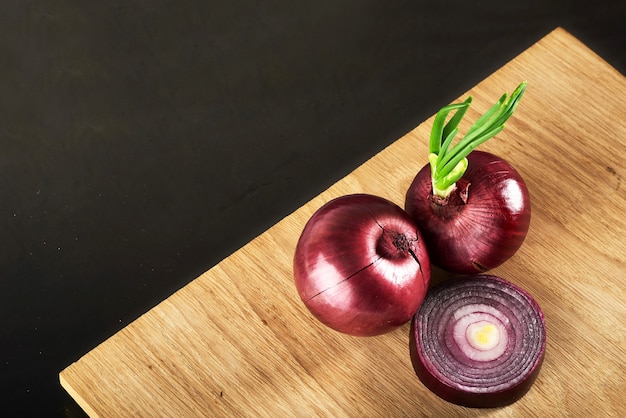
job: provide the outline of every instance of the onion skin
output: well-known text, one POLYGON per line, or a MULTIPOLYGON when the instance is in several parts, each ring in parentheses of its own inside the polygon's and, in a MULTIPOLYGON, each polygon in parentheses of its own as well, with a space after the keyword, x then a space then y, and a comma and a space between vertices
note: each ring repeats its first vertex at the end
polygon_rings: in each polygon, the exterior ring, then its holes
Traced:
POLYGON ((337 198, 320 207, 306 224, 299 239, 294 256, 294 281, 300 298, 313 315, 324 324, 340 332, 357 336, 371 336, 386 333, 410 321, 424 298, 430 279, 430 264, 424 242, 415 224, 402 208, 383 198, 365 194, 354 194, 337 198))
POLYGON ((430 166, 426 165, 417 174, 407 192, 405 202, 405 209, 417 224, 427 244, 431 263, 445 270, 459 274, 474 274, 486 272, 500 265, 514 255, 521 246, 529 229, 531 214, 530 196, 527 186, 517 171, 503 159, 487 152, 474 151, 467 156, 469 165, 464 175, 457 183, 457 188, 444 203, 433 196, 430 166))
POLYGON ((489 408, 505 406, 513 403, 525 395, 533 384, 540 371, 544 357, 546 345, 545 319, 539 305, 527 292, 502 278, 491 275, 475 275, 448 280, 430 290, 412 322, 410 334, 410 355, 414 370, 424 385, 444 400, 464 406, 479 408, 489 408), (491 309, 494 313, 493 322, 505 330, 504 350, 498 351, 498 356, 490 359, 489 350, 484 351, 489 360, 475 360, 467 355, 473 351, 470 343, 459 343, 451 335, 451 330, 471 323, 471 313, 485 316, 491 309))

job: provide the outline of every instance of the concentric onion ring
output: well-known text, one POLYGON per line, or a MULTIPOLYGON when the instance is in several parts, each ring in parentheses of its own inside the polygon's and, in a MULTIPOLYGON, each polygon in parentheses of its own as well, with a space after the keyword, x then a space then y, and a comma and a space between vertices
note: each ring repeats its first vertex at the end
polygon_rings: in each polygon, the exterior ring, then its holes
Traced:
POLYGON ((508 405, 520 399, 530 388, 538 375, 544 356, 546 341, 544 316, 538 304, 526 291, 500 277, 489 275, 475 275, 449 280, 430 290, 415 316, 411 327, 410 344, 411 358, 416 374, 429 389, 442 398, 450 402, 471 407, 495 407, 508 405))

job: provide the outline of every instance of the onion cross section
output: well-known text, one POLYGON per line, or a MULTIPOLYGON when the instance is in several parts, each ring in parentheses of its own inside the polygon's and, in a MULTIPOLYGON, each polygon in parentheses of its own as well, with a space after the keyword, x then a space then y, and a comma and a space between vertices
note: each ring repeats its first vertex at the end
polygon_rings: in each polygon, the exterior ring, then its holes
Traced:
POLYGON ((410 355, 415 372, 424 385, 444 400, 469 407, 496 407, 508 405, 520 399, 532 386, 541 368, 546 346, 546 333, 544 316, 537 302, 523 289, 500 277, 483 274, 452 279, 432 288, 428 293, 413 320, 410 333, 410 355))

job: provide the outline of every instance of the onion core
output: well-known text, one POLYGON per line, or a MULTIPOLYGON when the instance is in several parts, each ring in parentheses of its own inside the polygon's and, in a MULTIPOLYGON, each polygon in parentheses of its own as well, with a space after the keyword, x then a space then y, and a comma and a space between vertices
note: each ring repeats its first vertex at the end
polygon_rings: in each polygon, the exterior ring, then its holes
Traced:
POLYGON ((543 361, 546 343, 544 316, 538 304, 529 294, 517 286, 499 277, 491 275, 477 275, 449 280, 431 289, 424 300, 413 320, 410 337, 410 349, 412 364, 419 379, 433 392, 449 402, 471 407, 495 407, 508 405, 518 400, 530 389, 538 374, 543 361))

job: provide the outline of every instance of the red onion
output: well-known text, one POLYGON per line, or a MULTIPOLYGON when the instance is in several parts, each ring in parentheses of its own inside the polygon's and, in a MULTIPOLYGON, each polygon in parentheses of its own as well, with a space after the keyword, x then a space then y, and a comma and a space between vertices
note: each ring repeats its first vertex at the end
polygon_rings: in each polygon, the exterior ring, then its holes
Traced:
POLYGON ((530 201, 529 192, 519 173, 508 163, 495 155, 474 150, 477 146, 502 130, 505 122, 513 113, 525 89, 525 83, 521 83, 508 100, 506 94, 470 128, 464 138, 452 147, 452 140, 458 131, 457 127, 471 101, 471 97, 461 104, 452 104, 441 109, 435 118, 430 141, 430 164, 423 167, 418 173, 406 193, 405 209, 417 224, 424 236, 432 264, 452 272, 462 274, 472 274, 484 272, 500 265, 511 257, 521 246, 526 236, 530 222, 530 201), (447 114, 456 109, 455 114, 444 127, 447 114))
POLYGON ((457 190, 446 200, 439 200, 432 195, 430 168, 426 166, 417 174, 406 194, 405 208, 418 225, 424 237, 432 264, 452 272, 463 274, 481 273, 499 266, 516 253, 524 241, 529 228, 531 213, 529 192, 525 183, 517 171, 504 160, 490 153, 474 151, 467 157, 468 167, 462 178, 457 183, 457 190))
POLYGON ((365 336, 378 335, 392 330, 408 322, 416 312, 425 295, 430 279, 430 264, 423 240, 414 223, 402 208, 387 200, 376 196, 364 194, 354 194, 337 198, 327 203, 317 210, 307 223, 298 241, 294 258, 294 275, 296 288, 303 302, 313 315, 323 323, 336 330, 350 335, 365 336))
POLYGON ((410 353, 413 366, 418 377, 429 389, 443 399, 453 403, 471 407, 496 407, 508 405, 521 398, 532 386, 541 368, 546 345, 546 333, 543 313, 534 299, 524 290, 500 277, 489 275, 474 275, 445 281, 428 292, 412 323, 410 337, 410 353))

